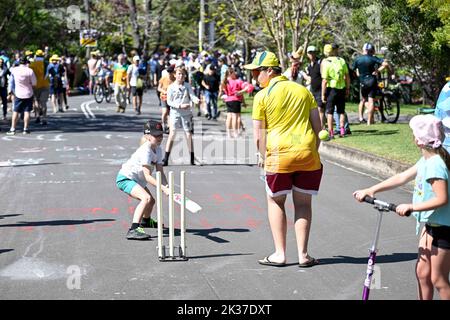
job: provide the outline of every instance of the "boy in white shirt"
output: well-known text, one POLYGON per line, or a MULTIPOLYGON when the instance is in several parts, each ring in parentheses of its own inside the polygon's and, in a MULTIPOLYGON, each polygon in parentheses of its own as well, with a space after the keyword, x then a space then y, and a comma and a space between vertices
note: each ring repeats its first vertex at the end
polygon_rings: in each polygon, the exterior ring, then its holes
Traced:
POLYGON ((165 150, 165 156, 163 164, 164 166, 168 166, 168 161, 177 129, 183 128, 187 139, 188 147, 190 154, 190 159, 191 165, 195 165, 195 160, 193 148, 192 134, 193 128, 193 115, 191 107, 191 102, 196 104, 200 102, 198 97, 196 97, 190 84, 185 81, 187 73, 183 66, 175 68, 175 82, 168 87, 167 94, 167 103, 170 107, 169 124, 170 122, 170 131, 165 150))
POLYGON ((157 223, 150 218, 155 202, 154 198, 147 187, 147 183, 156 186, 156 179, 151 175, 154 170, 161 172, 162 180, 162 190, 167 196, 169 192, 167 180, 163 170, 162 162, 163 158, 160 145, 163 139, 162 124, 156 121, 150 120, 144 125, 144 135, 141 140, 141 145, 122 167, 117 176, 116 181, 118 188, 132 197, 140 201, 134 212, 132 224, 126 236, 130 240, 146 240, 150 239, 150 235, 146 234, 142 228, 145 227, 157 227, 157 223))

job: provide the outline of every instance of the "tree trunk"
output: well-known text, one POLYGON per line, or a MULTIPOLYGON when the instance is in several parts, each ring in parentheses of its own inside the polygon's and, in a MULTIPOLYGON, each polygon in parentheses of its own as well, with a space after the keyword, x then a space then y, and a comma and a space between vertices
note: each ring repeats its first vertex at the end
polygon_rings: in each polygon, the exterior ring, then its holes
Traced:
POLYGON ((149 48, 149 38, 151 34, 152 28, 152 19, 151 15, 152 7, 152 1, 150 0, 145 0, 144 5, 144 13, 146 18, 145 21, 145 29, 143 33, 143 42, 142 40, 143 46, 144 56, 147 55, 149 48))
POLYGON ((136 0, 129 0, 130 16, 130 20, 132 28, 133 47, 138 50, 139 54, 141 52, 142 48, 141 37, 140 39, 139 25, 137 19, 137 15, 136 0))
POLYGON ((156 16, 157 16, 156 26, 157 30, 157 34, 155 46, 153 53, 157 52, 162 39, 162 34, 163 18, 163 14, 169 3, 169 0, 165 0, 167 1, 162 2, 156 16))

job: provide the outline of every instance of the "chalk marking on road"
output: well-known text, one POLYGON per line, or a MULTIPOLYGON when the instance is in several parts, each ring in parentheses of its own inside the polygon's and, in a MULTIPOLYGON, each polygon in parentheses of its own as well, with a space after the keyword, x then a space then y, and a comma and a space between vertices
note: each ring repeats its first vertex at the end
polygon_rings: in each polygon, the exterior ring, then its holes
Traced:
POLYGON ((30 148, 20 148, 23 150, 17 151, 15 152, 19 153, 37 153, 42 152, 47 149, 44 146, 43 148, 37 147, 34 147, 30 148))
POLYGON ((40 135, 33 137, 34 136, 29 137, 31 136, 23 137, 25 136, 18 136, 19 132, 17 132, 15 136, 8 136, 2 137, 2 140, 6 141, 21 140, 30 140, 37 141, 35 140, 44 141, 52 141, 56 142, 67 141, 67 139, 63 139, 60 137, 64 136, 62 134, 58 134, 58 135, 51 139, 46 140, 44 137, 44 135, 40 135))
MULTIPOLYGON (((324 160, 327 162, 352 172, 366 176, 378 181, 382 181, 386 179, 384 179, 380 178, 364 172, 354 169, 355 168, 348 167, 336 162, 328 160, 324 160)), ((407 191, 407 192, 412 194, 413 192, 409 190, 402 188, 402 190, 407 191)))
POLYGON ((28 181, 27 184, 67 184, 86 183, 94 183, 97 181, 91 180, 45 180, 41 181, 28 181))
POLYGON ((62 139, 63 135, 64 134, 59 134, 55 136, 54 139, 50 139, 49 141, 61 142, 62 141, 67 141, 67 139, 62 139))

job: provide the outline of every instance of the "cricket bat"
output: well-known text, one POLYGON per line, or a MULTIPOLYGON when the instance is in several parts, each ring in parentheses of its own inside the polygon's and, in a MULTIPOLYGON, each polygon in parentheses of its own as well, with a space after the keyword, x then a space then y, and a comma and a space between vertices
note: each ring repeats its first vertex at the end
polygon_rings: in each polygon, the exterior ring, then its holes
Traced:
MULTIPOLYGON (((186 209, 191 212, 194 213, 196 213, 202 209, 200 205, 190 199, 186 197, 186 209)), ((182 203, 182 197, 180 193, 174 193, 174 201, 179 204, 181 205, 182 203)))

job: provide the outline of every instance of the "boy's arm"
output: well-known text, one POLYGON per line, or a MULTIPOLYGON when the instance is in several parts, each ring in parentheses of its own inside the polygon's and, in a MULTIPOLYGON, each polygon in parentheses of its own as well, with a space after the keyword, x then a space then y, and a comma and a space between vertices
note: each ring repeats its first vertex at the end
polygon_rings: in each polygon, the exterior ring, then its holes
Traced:
MULTIPOLYGON (((148 183, 155 187, 157 186, 157 180, 152 176, 151 167, 148 165, 143 165, 143 170, 145 178, 147 182, 148 183)), ((169 189, 168 187, 166 178, 163 171, 162 171, 162 167, 163 166, 159 165, 161 167, 160 170, 158 170, 158 164, 156 167, 156 170, 161 172, 162 172, 162 184, 161 187, 163 192, 168 195, 169 193, 169 189)))

